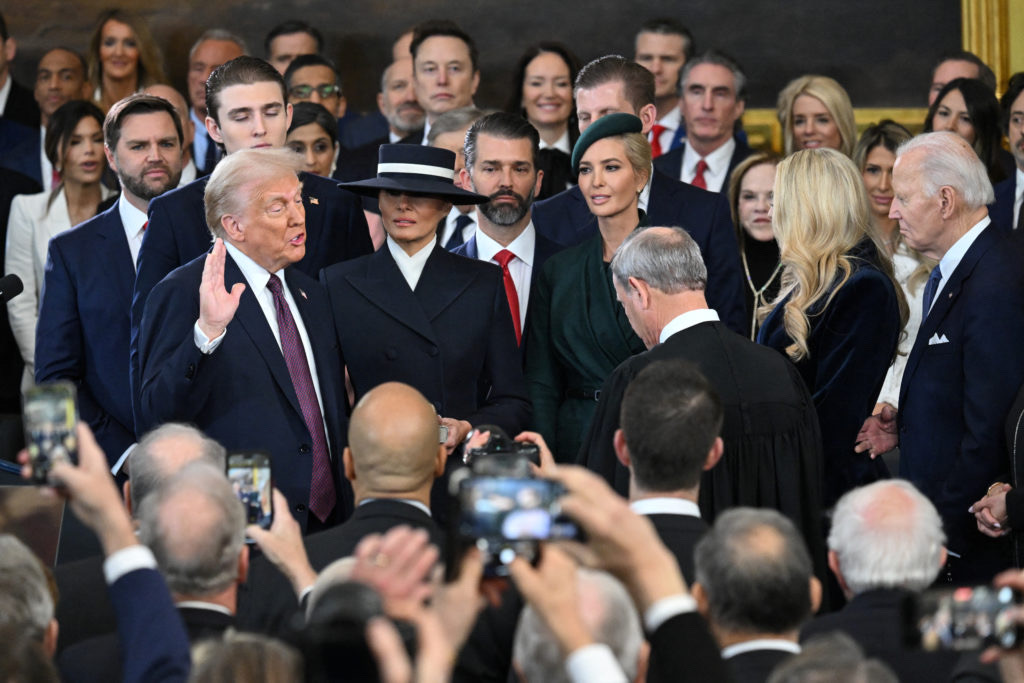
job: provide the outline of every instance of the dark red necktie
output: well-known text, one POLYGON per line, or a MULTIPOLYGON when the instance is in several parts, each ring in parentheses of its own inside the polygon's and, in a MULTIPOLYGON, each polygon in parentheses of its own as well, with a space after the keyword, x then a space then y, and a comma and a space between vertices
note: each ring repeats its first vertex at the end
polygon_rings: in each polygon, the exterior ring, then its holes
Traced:
POLYGON ((503 249, 494 255, 493 259, 501 266, 502 270, 504 286, 514 324, 517 345, 521 344, 521 332, 520 313, 518 296, 514 281, 510 272, 508 265, 511 260, 515 258, 514 254, 507 250, 503 249))
POLYGON ((305 423, 312 437, 313 461, 309 503, 309 508, 321 522, 325 521, 336 504, 336 495, 323 419, 301 337, 283 293, 282 283, 276 275, 271 274, 267 285, 273 295, 283 354, 299 403, 305 423))
POLYGON ((696 166, 695 175, 690 185, 703 189, 707 189, 706 181, 704 175, 705 172, 708 168, 708 164, 704 159, 700 159, 696 166))
POLYGON ((663 132, 664 132, 668 129, 664 126, 659 124, 654 124, 652 128, 652 138, 651 142, 652 154, 652 158, 656 158, 662 154, 663 152, 661 145, 660 138, 663 132))

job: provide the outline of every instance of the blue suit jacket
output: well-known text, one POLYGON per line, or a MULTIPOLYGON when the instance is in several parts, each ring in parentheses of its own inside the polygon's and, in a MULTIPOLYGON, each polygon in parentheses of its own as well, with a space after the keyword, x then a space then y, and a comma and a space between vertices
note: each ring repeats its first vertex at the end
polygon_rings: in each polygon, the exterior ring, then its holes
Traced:
MULTIPOLYGON (((199 315, 199 288, 205 260, 205 255, 172 272, 151 293, 139 333, 140 409, 135 415, 139 434, 168 421, 190 422, 231 451, 265 450, 271 453, 274 483, 287 498, 294 516, 305 526, 312 469, 312 442, 282 353, 256 297, 247 286, 221 345, 208 356, 201 353, 194 342, 192 329, 199 315)), ((323 417, 336 468, 339 520, 351 512, 351 492, 339 473, 340 456, 347 438, 347 421, 343 393, 343 379, 330 311, 321 285, 295 268, 288 268, 286 278, 312 346, 323 404, 323 417)), ((229 254, 225 264, 225 287, 229 292, 234 284, 246 280, 229 254)))
POLYGON ((1004 232, 1009 233, 1013 231, 1015 227, 1013 220, 1014 204, 1016 196, 1016 172, 1010 177, 995 185, 995 201, 988 207, 993 226, 1004 232))
POLYGON ((111 464, 135 439, 128 371, 131 298, 135 269, 116 202, 109 210, 51 239, 46 266, 36 336, 36 381, 70 380, 77 385, 80 416, 89 424, 111 464))
MULTIPOLYGON (((172 270, 191 261, 209 250, 212 240, 205 218, 204 195, 207 178, 204 177, 153 200, 149 208, 149 223, 138 258, 138 268, 131 309, 131 381, 136 410, 139 396, 138 334, 146 302, 151 290, 172 270)), ((294 267, 315 278, 322 268, 334 263, 373 252, 373 246, 359 199, 350 193, 340 190, 332 180, 304 172, 299 174, 303 185, 304 204, 306 215, 306 253, 294 267)))
POLYGON ((982 581, 987 570, 999 570, 995 541, 980 534, 966 508, 983 496, 992 482, 1009 480, 1010 462, 1003 436, 1004 423, 1024 378, 1024 356, 1021 352, 1021 341, 1024 337, 1024 280, 1020 267, 1020 252, 992 224, 980 234, 942 288, 921 327, 905 368, 899 398, 900 476, 913 482, 936 506, 943 519, 949 549, 964 555, 967 562, 979 568, 978 574, 968 573, 965 578, 982 581))
POLYGON ((495 265, 454 255, 435 245, 414 291, 410 289, 386 245, 374 254, 327 268, 320 277, 326 286, 336 329, 357 400, 374 386, 390 381, 406 382, 424 394, 441 416, 465 420, 473 424, 495 424, 514 435, 525 429, 530 415, 530 406, 500 269, 495 265))
MULTIPOLYGON (((668 152, 656 158, 653 162, 655 169, 673 178, 680 179, 682 172, 682 165, 686 147, 685 142, 678 147, 674 147, 668 152)), ((734 138, 736 145, 728 167, 727 173, 720 194, 727 195, 730 176, 735 167, 753 152, 744 139, 734 138)))
POLYGON ((33 128, 9 119, 0 119, 0 166, 18 172, 31 178, 41 185, 43 184, 40 154, 40 130, 37 126, 33 128))
POLYGON ((123 682, 128 683, 155 681, 170 683, 187 680, 191 666, 190 647, 186 631, 163 577, 156 569, 138 569, 125 574, 108 587, 108 591, 117 616, 118 633, 123 653, 123 682))
MULTIPOLYGON (((708 270, 708 279, 706 295, 709 307, 715 309, 724 323, 738 333, 745 333, 749 324, 745 311, 742 269, 737 242, 726 197, 690 186, 655 169, 648 204, 648 224, 652 226, 679 226, 685 228, 698 244, 708 270)), ((580 243, 597 233, 597 221, 589 209, 579 187, 573 187, 555 196, 533 205, 533 220, 538 233, 557 243, 570 246, 580 243)))

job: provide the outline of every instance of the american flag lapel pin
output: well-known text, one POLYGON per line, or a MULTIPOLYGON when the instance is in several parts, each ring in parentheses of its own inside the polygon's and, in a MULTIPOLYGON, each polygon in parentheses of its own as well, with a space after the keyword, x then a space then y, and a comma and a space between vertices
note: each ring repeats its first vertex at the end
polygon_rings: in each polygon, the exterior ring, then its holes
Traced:
POLYGON ((302 297, 307 300, 308 300, 308 297, 304 290, 300 289, 299 288, 299 292, 302 297))
POLYGON ((314 197, 310 197, 310 203, 314 205, 319 205, 319 201, 318 198, 314 197))

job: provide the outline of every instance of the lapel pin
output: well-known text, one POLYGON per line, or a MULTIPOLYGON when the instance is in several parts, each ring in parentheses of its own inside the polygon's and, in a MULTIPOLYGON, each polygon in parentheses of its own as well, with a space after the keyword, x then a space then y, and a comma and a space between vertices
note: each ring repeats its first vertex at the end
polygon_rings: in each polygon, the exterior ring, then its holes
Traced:
POLYGON ((301 289, 299 289, 299 292, 303 299, 307 299, 308 300, 307 294, 301 289))
POLYGON ((314 205, 319 205, 319 201, 318 198, 314 197, 310 197, 310 203, 314 205))

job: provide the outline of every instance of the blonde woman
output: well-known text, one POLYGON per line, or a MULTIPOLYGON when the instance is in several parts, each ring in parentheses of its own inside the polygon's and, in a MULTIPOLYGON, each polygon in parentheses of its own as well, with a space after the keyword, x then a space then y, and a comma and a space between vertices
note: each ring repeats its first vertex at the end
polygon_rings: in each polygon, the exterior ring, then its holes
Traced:
POLYGON ((844 88, 834 79, 818 75, 805 75, 791 81, 779 94, 777 105, 777 115, 783 130, 785 155, 802 149, 829 148, 838 150, 849 157, 852 153, 856 139, 856 129, 852 104, 844 88))
POLYGON ((906 304, 893 275, 892 264, 883 247, 873 239, 868 199, 861 176, 851 159, 829 148, 798 151, 780 163, 776 173, 772 224, 783 266, 781 290, 775 301, 761 308, 762 322, 757 341, 785 353, 796 365, 813 396, 824 441, 825 507, 831 506, 844 492, 888 475, 883 461, 854 453, 855 438, 865 418, 872 412, 907 316, 906 304))
POLYGON ((151 85, 167 82, 158 49, 144 21, 125 10, 111 9, 100 14, 90 41, 88 56, 88 76, 94 90, 93 99, 105 114, 114 103, 151 85))

